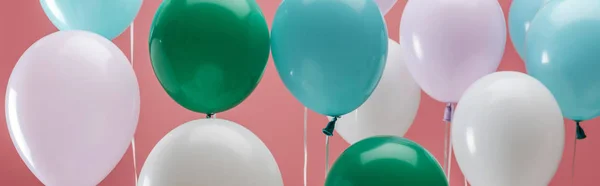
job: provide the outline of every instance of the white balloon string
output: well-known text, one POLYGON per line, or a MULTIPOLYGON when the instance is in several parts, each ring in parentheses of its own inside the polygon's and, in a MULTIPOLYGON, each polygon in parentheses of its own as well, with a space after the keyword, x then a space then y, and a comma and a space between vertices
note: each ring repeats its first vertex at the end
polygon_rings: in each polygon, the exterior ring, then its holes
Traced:
POLYGON ((448 161, 447 176, 448 180, 451 180, 451 168, 452 162, 451 164, 452 160, 452 145, 451 141, 449 141, 448 158, 449 156, 447 163, 448 161))
POLYGON ((448 180, 450 181, 451 172, 452 156, 452 151, 451 134, 450 127, 453 115, 454 109, 454 105, 451 103, 447 103, 446 106, 444 114, 445 127, 444 142, 445 140, 444 155, 444 167, 446 171, 447 175, 446 175, 448 180))
POLYGON ((576 136, 574 139, 573 145, 574 143, 573 151, 572 166, 572 170, 571 174, 572 178, 572 184, 570 185, 574 186, 575 184, 575 172, 576 158, 577 142, 578 140, 576 136))
POLYGON ((325 178, 327 178, 327 176, 329 169, 329 137, 330 136, 326 135, 326 147, 325 164, 325 178))
MULTIPOLYGON (((133 136, 131 142, 132 150, 133 162, 135 186, 139 185, 138 184, 137 162, 136 159, 135 136, 133 136)), ((131 64, 133 68, 134 62, 134 23, 132 22, 130 26, 130 54, 131 64)))
POLYGON ((304 186, 307 186, 307 167, 308 163, 307 142, 307 124, 308 114, 307 107, 304 107, 304 126, 303 130, 304 134, 303 133, 304 143, 304 167, 303 171, 304 179, 304 186))
POLYGON ((135 186, 139 185, 138 184, 138 179, 137 168, 136 155, 136 151, 135 140, 133 137, 131 142, 132 148, 133 164, 134 170, 135 182, 135 186))
POLYGON ((447 157, 448 151, 448 145, 449 137, 448 139, 449 127, 449 122, 446 121, 445 124, 444 141, 444 152, 443 165, 444 171, 448 172, 447 171, 447 167, 448 168, 447 164, 448 156, 447 157))

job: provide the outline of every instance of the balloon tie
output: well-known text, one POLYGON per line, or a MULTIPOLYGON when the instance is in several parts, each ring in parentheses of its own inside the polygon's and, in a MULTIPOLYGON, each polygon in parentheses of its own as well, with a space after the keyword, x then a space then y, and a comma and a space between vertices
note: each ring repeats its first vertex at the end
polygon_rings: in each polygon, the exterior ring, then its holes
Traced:
POLYGON ((450 141, 450 124, 452 120, 454 112, 454 107, 452 103, 447 103, 445 109, 443 121, 445 122, 444 146, 444 162, 443 166, 446 171, 448 178, 450 175, 451 165, 452 145, 450 141))
POLYGON ((583 128, 581 127, 580 122, 582 122, 578 120, 574 121, 576 122, 576 127, 577 125, 576 131, 576 135, 578 140, 581 140, 586 138, 587 137, 585 133, 583 128))
POLYGON ((207 113, 206 116, 207 119, 213 118, 214 114, 212 113, 207 113))
POLYGON ((324 128, 322 130, 323 133, 328 136, 333 136, 336 122, 339 117, 340 116, 336 116, 329 122, 328 122, 327 126, 324 128))
POLYGON ((326 136, 325 149, 326 147, 325 154, 325 171, 326 177, 329 170, 329 143, 330 137, 333 136, 335 125, 339 116, 335 116, 335 118, 334 116, 330 122, 329 121, 326 127, 322 129, 322 131, 326 136))
POLYGON ((447 103, 446 106, 444 114, 444 121, 447 122, 451 122, 452 120, 453 113, 454 109, 452 103, 447 103))

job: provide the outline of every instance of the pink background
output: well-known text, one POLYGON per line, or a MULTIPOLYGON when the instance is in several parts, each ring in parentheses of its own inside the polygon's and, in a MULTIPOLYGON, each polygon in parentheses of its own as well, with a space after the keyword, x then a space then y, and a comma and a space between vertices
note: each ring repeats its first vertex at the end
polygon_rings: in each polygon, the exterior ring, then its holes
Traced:
MULTIPOLYGON (((218 118, 225 118, 242 124, 250 129, 262 139, 272 151, 280 167, 286 186, 303 186, 303 107, 286 89, 280 80, 271 60, 263 79, 253 94, 239 106, 227 112, 218 114, 218 118)), ((136 136, 138 172, 155 144, 168 132, 182 123, 205 116, 188 111, 178 105, 164 92, 153 73, 149 58, 147 40, 152 19, 161 0, 146 0, 135 22, 135 58, 134 67, 138 77, 141 90, 141 114, 136 136)), ((0 87, 5 87, 11 71, 21 54, 33 43, 42 37, 57 30, 45 16, 38 0, 15 0, 3 2, 0 11, 0 87)), ((442 121, 444 105, 423 94, 417 118, 406 136, 424 146, 441 161, 443 157, 444 125, 442 121)), ((576 177, 576 184, 584 186, 593 185, 599 172, 594 170, 600 163, 600 150, 595 150, 600 144, 600 127, 598 120, 582 123, 588 135, 587 139, 578 142, 576 177)), ((42 185, 20 159, 12 143, 6 127, 0 127, 0 185, 42 185)), ((324 137, 321 130, 327 122, 326 118, 315 113, 309 113, 309 146, 308 186, 324 185, 324 137)), ((555 186, 570 185, 574 131, 574 124, 570 121, 565 121, 567 134, 565 151, 558 171, 550 185, 555 186)), ((115 169, 100 185, 123 186, 134 185, 134 173, 131 148, 115 169)), ((386 17, 390 37, 398 41, 399 20, 407 0, 400 0, 386 17)), ((506 51, 499 70, 507 70, 524 71, 524 65, 509 41, 506 46, 506 51)), ((258 0, 270 24, 280 0, 258 0)), ((349 145, 337 135, 332 139, 331 162, 349 145)), ((129 56, 129 29, 114 41, 129 56)), ((451 185, 458 186, 463 184, 463 177, 454 161, 452 168, 451 185)), ((506 14, 512 0, 499 0, 506 14)), ((5 122, 4 114, 0 114, 0 121, 5 122)), ((3 99, 5 91, 0 91, 3 99)), ((2 105, 0 113, 4 113, 2 105)))

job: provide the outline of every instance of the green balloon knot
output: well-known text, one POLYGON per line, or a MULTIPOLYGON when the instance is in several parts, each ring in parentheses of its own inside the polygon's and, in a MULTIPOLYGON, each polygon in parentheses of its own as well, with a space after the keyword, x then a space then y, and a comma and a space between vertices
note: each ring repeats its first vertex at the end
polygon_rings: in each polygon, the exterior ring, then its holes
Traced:
POLYGON ((206 116, 207 119, 213 118, 214 114, 215 113, 207 113, 206 116))
POLYGON ((329 122, 328 123, 326 127, 322 129, 322 131, 325 135, 329 136, 333 136, 334 131, 336 122, 339 117, 337 115, 336 117, 332 117, 334 118, 329 122))
POLYGON ((585 133, 583 128, 581 127, 580 122, 579 120, 574 122, 576 122, 577 129, 576 127, 576 136, 578 140, 581 140, 586 138, 587 137, 585 133))

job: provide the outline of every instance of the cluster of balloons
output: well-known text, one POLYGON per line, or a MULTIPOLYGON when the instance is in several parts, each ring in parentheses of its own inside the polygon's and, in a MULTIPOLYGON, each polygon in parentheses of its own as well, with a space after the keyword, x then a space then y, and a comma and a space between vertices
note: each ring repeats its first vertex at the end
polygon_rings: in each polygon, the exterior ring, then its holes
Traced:
POLYGON ((165 91, 180 105, 192 111, 207 114, 207 118, 188 122, 176 128, 163 137, 150 153, 143 167, 138 182, 139 186, 192 185, 208 185, 215 186, 248 185, 283 186, 282 176, 275 160, 268 148, 254 133, 237 123, 221 119, 212 118, 213 114, 231 109, 246 99, 259 83, 269 58, 270 44, 268 25, 258 4, 253 0, 232 0, 228 1, 212 0, 204 1, 170 0, 163 1, 155 15, 150 32, 149 45, 151 59, 155 74, 165 91))
POLYGON ((142 0, 41 0, 40 2, 46 14, 60 31, 47 35, 36 42, 24 52, 11 73, 7 88, 5 102, 7 123, 12 140, 20 156, 27 166, 44 185, 55 186, 68 186, 97 185, 111 172, 125 153, 134 134, 138 121, 140 106, 140 95, 138 83, 133 69, 124 53, 110 41, 126 30, 141 8, 142 0))
POLYGON ((390 185, 444 185, 448 184, 440 165, 425 148, 407 139, 400 138, 408 129, 416 114, 420 97, 420 89, 410 75, 404 63, 400 44, 388 39, 387 28, 382 15, 389 8, 377 7, 388 3, 392 6, 395 1, 377 1, 367 0, 347 1, 324 0, 320 1, 283 1, 276 12, 272 27, 272 52, 276 68, 285 85, 296 98, 307 107, 316 112, 334 118, 324 130, 325 135, 333 135, 332 123, 339 122, 339 132, 344 139, 354 144, 341 155, 328 173, 326 186, 390 185), (398 105, 406 105, 398 110, 398 105))
POLYGON ((597 95, 600 91, 600 76, 597 72, 600 67, 600 54, 596 51, 600 50, 600 38, 597 34, 600 30, 600 2, 593 0, 514 0, 509 13, 509 28, 512 41, 520 56, 524 59, 528 75, 515 72, 499 72, 483 77, 469 87, 460 100, 454 119, 452 130, 452 141, 460 167, 472 185, 492 185, 537 186, 547 185, 554 175, 560 163, 564 147, 565 133, 562 116, 577 121, 577 138, 582 139, 586 137, 578 123, 600 116, 600 100, 597 95))
MULTIPOLYGON (((264 72, 271 49, 277 72, 290 92, 309 109, 334 118, 324 132, 331 136, 337 120, 339 134, 352 145, 337 160, 328 174, 325 186, 390 185, 449 185, 439 164, 426 149, 402 136, 411 125, 418 109, 421 89, 436 100, 451 104, 459 103, 452 125, 452 140, 460 168, 473 185, 489 185, 540 186, 548 183, 556 171, 564 146, 563 115, 578 122, 600 116, 600 100, 595 95, 600 92, 599 60, 600 26, 600 2, 593 0, 514 0, 509 14, 510 36, 519 54, 525 61, 529 75, 515 72, 496 72, 504 51, 506 40, 506 21, 497 0, 421 0, 408 2, 400 22, 400 44, 388 38, 387 27, 383 18, 397 0, 358 0, 282 1, 276 14, 270 34, 264 15, 255 0, 207 1, 168 0, 163 2, 157 11, 150 31, 149 48, 154 72, 166 92, 180 105, 192 111, 207 114, 208 118, 191 121, 176 128, 163 138, 150 153, 139 178, 140 185, 253 185, 282 186, 283 182, 277 163, 264 143, 248 129, 231 121, 212 118, 213 114, 229 110, 244 101, 256 87, 264 72)), ((60 30, 37 41, 23 54, 12 73, 7 87, 6 102, 7 121, 12 139, 21 157, 36 176, 46 185, 96 185, 111 171, 125 153, 137 125, 139 113, 139 89, 134 71, 124 54, 110 40, 121 34, 136 17, 143 0, 41 0, 42 7, 50 19, 60 30)))

